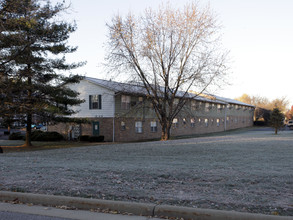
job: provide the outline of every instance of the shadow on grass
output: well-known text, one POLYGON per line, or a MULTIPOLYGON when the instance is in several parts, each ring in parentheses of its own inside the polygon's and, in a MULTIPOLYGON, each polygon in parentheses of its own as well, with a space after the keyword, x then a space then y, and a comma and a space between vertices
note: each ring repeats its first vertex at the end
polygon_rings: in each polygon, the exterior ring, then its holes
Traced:
MULTIPOLYGON (((3 143, 7 146, 1 146, 1 149, 2 147, 4 153, 17 152, 35 151, 42 150, 47 150, 58 149, 67 148, 78 147, 93 146, 103 144, 107 144, 104 142, 98 142, 100 143, 94 142, 90 142, 92 143, 86 142, 76 142, 70 141, 50 142, 32 142, 33 146, 28 146, 30 147, 24 146, 22 146, 22 144, 17 142, 11 143, 8 142, 10 141, 5 141, 5 143, 3 143)), ((0 142, 0 144, 4 144, 2 143, 0 142)))

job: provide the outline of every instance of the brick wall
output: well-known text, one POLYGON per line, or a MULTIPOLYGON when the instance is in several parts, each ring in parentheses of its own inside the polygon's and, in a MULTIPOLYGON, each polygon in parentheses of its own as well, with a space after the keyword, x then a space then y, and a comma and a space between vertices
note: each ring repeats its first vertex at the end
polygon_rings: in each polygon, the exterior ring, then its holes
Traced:
MULTIPOLYGON (((127 117, 123 118, 122 117, 118 118, 115 118, 114 122, 115 124, 115 142, 132 141, 158 139, 161 137, 161 127, 159 123, 155 118, 151 119, 133 118, 127 117), (142 128, 138 131, 136 128, 136 122, 141 122, 142 128), (151 129, 151 122, 156 122, 157 129, 151 129)), ((225 122, 224 117, 218 117, 198 116, 200 117, 189 118, 190 117, 182 118, 177 118, 177 123, 172 125, 171 132, 171 136, 176 136, 191 135, 209 133, 225 131, 225 122), (192 125, 191 121, 194 122, 192 125)), ((104 136, 106 141, 113 142, 113 118, 93 118, 89 119, 95 122, 99 122, 100 134, 104 136)), ((253 125, 252 117, 248 116, 234 116, 228 115, 229 120, 226 121, 226 130, 241 128, 251 126, 253 125)), ((70 129, 73 126, 77 126, 79 125, 69 123, 65 124, 61 122, 60 124, 52 125, 48 126, 48 131, 56 131, 62 134, 66 138, 68 138, 70 129)), ((81 124, 81 135, 93 135, 93 129, 92 122, 88 124, 81 124)))

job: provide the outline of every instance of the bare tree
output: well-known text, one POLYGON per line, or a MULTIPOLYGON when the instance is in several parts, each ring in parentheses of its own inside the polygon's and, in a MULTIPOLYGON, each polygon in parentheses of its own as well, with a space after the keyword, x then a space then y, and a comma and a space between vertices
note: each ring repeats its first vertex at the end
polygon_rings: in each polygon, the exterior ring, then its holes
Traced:
POLYGON ((143 86, 148 97, 152 103, 158 119, 162 127, 161 141, 169 139, 172 122, 187 102, 187 100, 197 95, 192 95, 187 91, 192 90, 201 93, 214 83, 218 83, 227 72, 227 68, 225 64, 227 60, 227 52, 221 49, 220 38, 218 33, 219 27, 214 16, 208 6, 202 9, 195 3, 186 4, 182 10, 172 8, 170 4, 160 6, 157 10, 148 9, 140 16, 136 16, 130 13, 124 18, 118 15, 114 16, 111 23, 107 24, 109 32, 108 46, 106 59, 111 71, 123 73, 124 77, 143 86))
POLYGON ((269 99, 265 97, 259 96, 250 96, 246 94, 243 94, 243 95, 235 99, 242 102, 253 105, 257 107, 269 110, 273 110, 274 108, 278 108, 280 111, 284 113, 288 108, 289 103, 286 97, 277 98, 271 101, 269 101, 269 99))

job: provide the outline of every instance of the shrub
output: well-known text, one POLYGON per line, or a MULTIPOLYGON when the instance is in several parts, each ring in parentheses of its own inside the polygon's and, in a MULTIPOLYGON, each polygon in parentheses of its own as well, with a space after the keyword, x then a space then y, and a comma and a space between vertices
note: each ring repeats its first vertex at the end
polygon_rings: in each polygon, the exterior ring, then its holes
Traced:
POLYGON ((254 125, 257 126, 267 126, 267 122, 263 121, 254 121, 254 125))
POLYGON ((9 135, 9 140, 23 140, 24 139, 24 135, 23 135, 19 132, 15 132, 17 133, 13 133, 9 135))
POLYGON ((80 137, 79 135, 79 140, 82 141, 89 141, 90 137, 89 135, 81 135, 80 137))
POLYGON ((34 130, 33 132, 32 130, 31 136, 31 140, 34 141, 38 141, 40 137, 41 136, 42 136, 44 132, 43 132, 39 130, 34 130))
POLYGON ((100 135, 102 136, 90 136, 89 139, 90 142, 103 142, 104 140, 104 136, 100 135))
POLYGON ((49 132, 35 131, 33 135, 31 136, 34 136, 34 139, 32 138, 33 141, 60 141, 64 139, 64 137, 60 134, 57 132, 49 132))

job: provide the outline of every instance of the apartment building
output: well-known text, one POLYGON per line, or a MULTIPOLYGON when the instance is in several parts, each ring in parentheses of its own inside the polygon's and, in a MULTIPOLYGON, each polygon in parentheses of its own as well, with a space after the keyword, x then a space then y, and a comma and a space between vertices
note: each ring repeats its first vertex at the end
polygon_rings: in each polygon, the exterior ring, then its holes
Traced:
MULTIPOLYGON (((89 123, 77 124, 72 123, 52 125, 47 128, 50 130, 58 131, 68 138, 76 138, 80 135, 103 135, 106 141, 132 141, 152 139, 156 139, 161 137, 161 127, 151 103, 146 94, 145 89, 140 86, 86 77, 78 84, 70 85, 70 87, 80 93, 80 98, 86 101, 74 109, 79 112, 70 117, 88 119, 89 123)), ((254 106, 234 100, 213 95, 199 95, 188 99, 188 102, 173 121, 171 131, 171 136, 178 136, 200 134, 224 131, 253 125, 254 106)))

